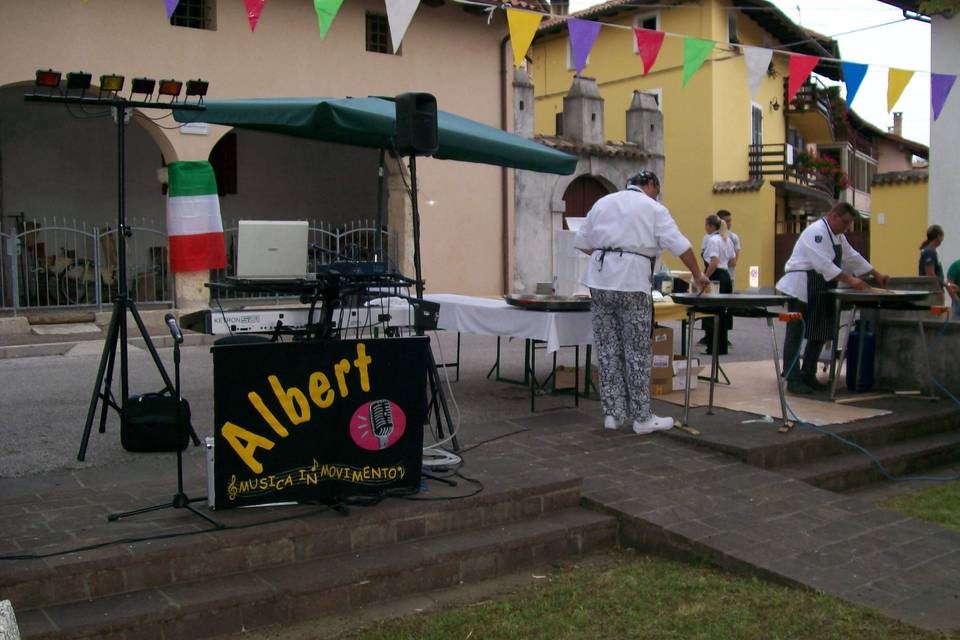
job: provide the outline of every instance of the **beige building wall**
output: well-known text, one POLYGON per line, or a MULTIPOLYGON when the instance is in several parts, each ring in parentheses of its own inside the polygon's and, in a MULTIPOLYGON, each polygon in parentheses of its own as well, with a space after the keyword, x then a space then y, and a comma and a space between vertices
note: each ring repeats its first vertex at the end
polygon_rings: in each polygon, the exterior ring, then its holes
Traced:
MULTIPOLYGON (((216 31, 169 26, 162 2, 99 0, 86 3, 57 0, 32 0, 28 2, 4 2, 0 33, 0 87, 32 81, 36 69, 81 70, 94 74, 115 73, 131 78, 141 76, 187 80, 199 77, 210 81, 209 100, 250 97, 395 95, 407 91, 433 92, 440 108, 499 128, 501 115, 501 42, 506 32, 505 20, 499 13, 489 26, 485 16, 469 15, 452 2, 437 8, 421 6, 412 20, 399 56, 365 52, 365 13, 385 11, 381 0, 352 0, 344 3, 325 40, 320 38, 312 3, 301 0, 273 0, 266 4, 255 33, 251 33, 242 2, 216 2, 216 31)), ((423 222, 423 264, 429 292, 449 291, 488 295, 502 292, 502 249, 501 170, 495 167, 421 159, 418 164, 423 222)), ((154 127, 149 131, 166 161, 204 159, 225 129, 213 126, 205 137, 154 127)), ((356 217, 373 218, 375 211, 365 211, 356 217)), ((116 204, 108 201, 97 205, 112 209, 116 204)), ((268 178, 242 176, 244 182, 268 178)), ((322 191, 323 174, 315 177, 322 191)), ((370 175, 370 186, 375 188, 376 175, 370 175)))

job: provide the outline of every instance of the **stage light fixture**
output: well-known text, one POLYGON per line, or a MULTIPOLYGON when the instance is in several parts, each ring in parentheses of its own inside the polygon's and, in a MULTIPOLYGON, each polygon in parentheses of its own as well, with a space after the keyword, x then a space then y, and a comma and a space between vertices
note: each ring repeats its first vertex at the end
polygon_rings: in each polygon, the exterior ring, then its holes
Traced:
POLYGON ((67 75, 67 91, 77 90, 81 92, 81 96, 90 88, 92 77, 91 73, 78 72, 69 72, 67 75))
POLYGON ((121 91, 123 87, 125 79, 124 76, 111 74, 107 75, 101 75, 99 86, 101 94, 110 93, 117 93, 121 91))
POLYGON ((51 88, 51 89, 59 87, 62 75, 60 71, 46 70, 37 70, 36 73, 35 87, 42 88, 51 88))
POLYGON ((171 79, 167 80, 160 80, 158 91, 158 95, 170 96, 173 103, 182 92, 183 82, 171 79))
POLYGON ((198 97, 198 102, 201 103, 208 90, 209 82, 199 79, 195 80, 188 80, 186 84, 186 91, 185 98, 189 99, 192 95, 198 97))
POLYGON ((133 78, 131 86, 131 97, 134 95, 145 95, 147 100, 149 100, 153 93, 156 83, 155 79, 145 78, 133 78))

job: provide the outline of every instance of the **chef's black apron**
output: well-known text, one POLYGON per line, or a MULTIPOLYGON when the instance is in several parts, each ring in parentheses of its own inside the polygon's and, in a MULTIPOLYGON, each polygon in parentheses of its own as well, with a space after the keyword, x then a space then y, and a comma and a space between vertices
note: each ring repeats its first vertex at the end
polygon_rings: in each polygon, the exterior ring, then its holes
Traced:
POLYGON ((627 253, 644 257, 648 259, 650 264, 650 273, 651 291, 650 295, 651 309, 651 324, 650 333, 652 338, 656 326, 655 315, 655 307, 652 296, 652 287, 654 276, 654 269, 656 261, 656 257, 616 247, 606 247, 598 249, 601 253, 596 259, 599 264, 598 270, 602 270, 605 258, 607 253, 617 253, 622 257, 623 253, 627 253))
MULTIPOLYGON (((829 290, 836 287, 827 282, 823 276, 815 270, 806 270, 807 278, 807 309, 805 317, 805 339, 819 341, 832 341, 836 335, 835 319, 835 304, 832 296, 828 294, 829 290)), ((833 242, 834 237, 825 219, 821 219, 827 230, 827 236, 834 250, 833 264, 839 268, 842 264, 842 244, 833 242)))

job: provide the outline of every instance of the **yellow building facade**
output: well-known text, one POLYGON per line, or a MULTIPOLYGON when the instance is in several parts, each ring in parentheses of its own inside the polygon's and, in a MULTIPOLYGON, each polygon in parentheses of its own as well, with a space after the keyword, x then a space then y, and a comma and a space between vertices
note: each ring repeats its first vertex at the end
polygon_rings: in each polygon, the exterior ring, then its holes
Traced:
POLYGON ((901 275, 918 275, 919 246, 925 240, 928 223, 928 177, 926 171, 880 174, 873 183, 872 198, 873 213, 871 231, 872 262, 878 270, 885 273, 901 275))
MULTIPOLYGON (((743 249, 736 275, 738 289, 748 287, 749 265, 760 266, 760 286, 773 286, 777 225, 778 189, 768 180, 750 182, 750 144, 785 144, 787 133, 784 99, 784 80, 788 74, 788 56, 775 54, 755 98, 751 99, 744 57, 739 48, 727 42, 773 48, 786 44, 776 36, 801 40, 804 32, 780 13, 774 29, 768 16, 760 21, 725 0, 706 0, 663 8, 662 4, 650 9, 625 2, 619 13, 592 15, 589 10, 577 16, 610 24, 602 28, 582 74, 595 78, 605 104, 605 137, 609 140, 625 139, 625 119, 609 115, 625 113, 635 90, 657 92, 664 117, 664 153, 667 165, 663 179, 663 199, 684 232, 697 247, 703 234, 704 218, 724 207, 734 214, 734 229, 741 238, 743 249), (689 36, 718 42, 709 57, 685 87, 681 86, 683 74, 683 36, 689 36), (638 26, 668 33, 658 58, 646 77, 636 49, 633 28, 638 26)), ((573 79, 566 26, 560 24, 552 30, 546 22, 532 45, 530 71, 535 88, 536 134, 554 135, 564 95, 573 79)), ((797 52, 812 53, 799 47, 797 52)))

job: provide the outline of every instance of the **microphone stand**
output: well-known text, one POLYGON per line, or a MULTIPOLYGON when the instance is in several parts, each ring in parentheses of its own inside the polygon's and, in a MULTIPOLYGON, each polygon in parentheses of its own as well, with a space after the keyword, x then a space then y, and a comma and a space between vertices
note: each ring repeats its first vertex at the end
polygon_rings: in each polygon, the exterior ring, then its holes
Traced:
POLYGON ((180 346, 184 339, 173 315, 169 313, 164 318, 174 342, 175 402, 175 428, 177 432, 177 477, 178 481, 177 490, 170 502, 141 508, 125 512, 110 514, 107 519, 112 522, 127 517, 168 508, 185 509, 209 522, 217 529, 226 528, 221 522, 193 507, 190 503, 206 500, 206 496, 190 499, 184 491, 182 453, 187 444, 181 445, 181 441, 187 442, 187 433, 183 423, 182 416, 181 380, 180 373, 180 346))

